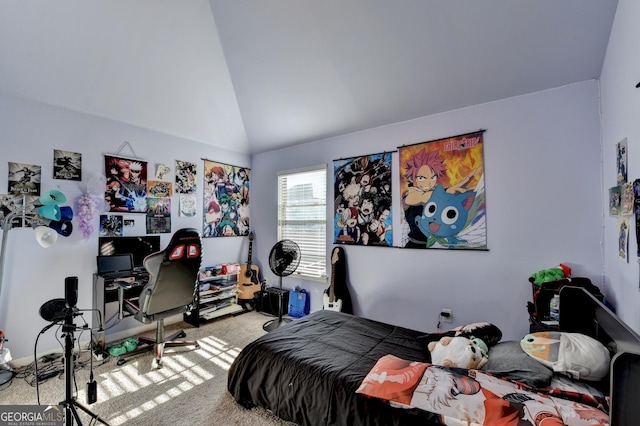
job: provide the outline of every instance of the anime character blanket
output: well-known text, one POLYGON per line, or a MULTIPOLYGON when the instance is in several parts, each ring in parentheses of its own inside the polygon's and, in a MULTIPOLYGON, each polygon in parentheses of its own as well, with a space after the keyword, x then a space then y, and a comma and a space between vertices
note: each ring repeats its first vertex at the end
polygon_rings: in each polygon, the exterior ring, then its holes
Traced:
POLYGON ((448 425, 524 425, 609 425, 609 418, 607 413, 578 400, 570 400, 553 396, 549 393, 536 392, 520 383, 508 381, 476 370, 457 369, 438 366, 427 363, 406 361, 390 354, 380 358, 355 392, 386 401, 392 405, 403 408, 414 408, 438 414, 442 423, 448 425))

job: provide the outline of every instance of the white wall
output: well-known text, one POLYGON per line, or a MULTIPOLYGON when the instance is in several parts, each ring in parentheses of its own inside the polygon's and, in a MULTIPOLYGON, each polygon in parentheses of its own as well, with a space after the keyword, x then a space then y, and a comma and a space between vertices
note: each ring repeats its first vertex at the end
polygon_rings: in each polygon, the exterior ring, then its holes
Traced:
MULTIPOLYGON (((601 88, 603 156, 603 186, 607 189, 616 185, 616 144, 626 137, 628 145, 628 180, 632 182, 640 177, 640 89, 634 87, 640 80, 640 57, 638 53, 637 42, 640 37, 640 29, 637 24, 637 19, 640 15, 640 2, 633 0, 619 0, 618 7, 607 51, 600 82, 601 88)), ((626 263, 618 257, 618 243, 617 218, 605 214, 604 223, 606 271, 607 286, 612 290, 611 300, 616 305, 618 316, 636 331, 640 333, 640 283, 637 250, 635 220, 630 217, 629 244, 630 261, 626 263)))
MULTIPOLYGON (((520 339, 528 330, 526 303, 532 296, 527 276, 540 269, 567 262, 577 276, 588 276, 600 285, 604 267, 601 253, 602 209, 598 83, 590 81, 570 86, 473 107, 254 156, 253 159, 175 137, 10 96, 0 94, 0 124, 4 162, 0 164, 0 188, 6 187, 8 161, 42 165, 44 191, 69 182, 51 180, 53 148, 83 152, 83 180, 79 186, 83 191, 89 178, 103 173, 102 154, 115 152, 126 139, 131 143, 137 155, 154 167, 156 163, 172 163, 176 159, 196 162, 202 168, 201 157, 252 168, 252 227, 255 232, 254 259, 272 286, 278 283, 265 262, 276 239, 276 171, 323 163, 330 165, 327 184, 332 188, 332 159, 392 150, 399 146, 486 128, 485 137, 488 251, 405 250, 396 248, 346 247, 349 277, 356 314, 425 331, 434 331, 441 307, 453 309, 453 326, 478 321, 489 321, 498 325, 509 339, 520 339)), ((79 232, 46 250, 37 245, 30 229, 15 229, 9 233, 9 246, 0 301, 0 327, 10 339, 8 346, 15 358, 30 356, 38 333, 46 324, 37 313, 43 302, 63 296, 64 277, 80 277, 79 307, 91 307, 91 291, 98 237, 85 242, 79 232)), ((205 262, 211 263, 246 260, 247 238, 205 239, 205 262)), ((327 284, 293 280, 285 277, 284 287, 302 286, 312 291, 312 309, 321 308, 320 297, 327 284)), ((399 228, 397 157, 394 153, 394 228, 399 228)), ((200 227, 201 216, 186 220, 173 215, 173 230, 183 226, 200 227)), ((38 352, 55 349, 58 345, 49 333, 41 337, 38 352)), ((328 252, 332 247, 332 227, 327 230, 328 252)), ((141 215, 128 215, 141 222, 141 215)))
MULTIPOLYGON (((155 165, 163 162, 172 168, 173 177, 175 159, 193 162, 199 166, 197 201, 202 204, 202 157, 240 166, 251 167, 249 157, 187 140, 125 124, 67 110, 0 93, 0 138, 2 145, 0 167, 0 193, 7 193, 8 162, 42 165, 42 191, 60 187, 70 198, 68 205, 72 205, 91 177, 104 174, 103 154, 114 154, 126 140, 131 144, 134 153, 127 147, 120 154, 124 156, 136 156, 148 162, 150 173, 155 173, 155 165), (60 149, 82 153, 83 169, 82 182, 53 180, 53 149, 60 149)), ((32 230, 16 228, 9 231, 3 284, 0 294, 0 328, 10 340, 7 344, 14 358, 32 356, 37 335, 47 323, 39 316, 39 308, 48 300, 64 297, 64 278, 70 276, 79 276, 79 308, 91 308, 93 277, 96 268, 97 233, 86 241, 77 229, 77 220, 73 219, 76 230, 69 238, 60 238, 52 248, 44 249, 37 244, 32 230)), ((210 238, 204 240, 204 261, 208 264, 246 260, 248 242, 246 238, 210 238)), ((195 218, 181 218, 177 216, 178 196, 173 196, 172 231, 185 227, 194 227, 201 230, 202 214, 200 210, 195 218)), ((134 229, 125 228, 125 235, 140 235, 146 233, 144 214, 124 214, 125 218, 135 219, 136 225, 134 229)), ((60 347, 50 331, 41 336, 37 352, 46 352, 60 347)), ((168 243, 171 234, 161 234, 162 246, 168 243)), ((127 319, 130 325, 139 325, 135 320, 127 319)))
MULTIPOLYGON (((604 263, 601 256, 602 210, 598 83, 593 81, 477 106, 253 156, 252 206, 262 206, 252 210, 252 222, 256 233, 255 260, 272 285, 277 285, 276 277, 269 271, 266 262, 271 247, 276 241, 276 171, 325 163, 329 165, 328 188, 332 187, 333 160, 392 150, 399 146, 484 129, 486 180, 488 251, 417 250, 356 246, 345 246, 350 286, 356 314, 424 331, 435 331, 440 308, 452 308, 455 326, 478 321, 489 321, 499 326, 507 339, 519 339, 528 332, 526 302, 531 299, 531 288, 527 278, 535 271, 565 263, 572 267, 574 276, 587 276, 600 286, 604 263)), ((284 287, 293 288, 297 284, 312 291, 312 310, 321 308, 321 293, 328 285, 286 277, 283 282, 284 287)), ((394 228, 399 229, 398 159, 394 153, 394 228)), ((332 248, 332 224, 327 229, 328 253, 332 248)), ((328 217, 334 216, 330 205, 327 210, 328 217)), ((399 233, 393 237, 399 245, 399 233)), ((329 188, 328 199, 334 198, 329 188)))

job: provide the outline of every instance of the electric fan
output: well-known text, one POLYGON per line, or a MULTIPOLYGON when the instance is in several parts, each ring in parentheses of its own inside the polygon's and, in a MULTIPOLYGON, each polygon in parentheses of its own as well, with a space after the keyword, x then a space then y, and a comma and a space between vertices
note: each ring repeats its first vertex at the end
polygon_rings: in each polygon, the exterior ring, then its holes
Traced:
POLYGON ((268 332, 274 330, 285 323, 291 321, 291 319, 283 318, 283 300, 282 277, 290 275, 296 270, 300 262, 300 248, 294 241, 285 239, 278 242, 272 247, 269 257, 269 265, 272 272, 279 277, 278 298, 278 318, 271 320, 263 325, 263 329, 268 332))

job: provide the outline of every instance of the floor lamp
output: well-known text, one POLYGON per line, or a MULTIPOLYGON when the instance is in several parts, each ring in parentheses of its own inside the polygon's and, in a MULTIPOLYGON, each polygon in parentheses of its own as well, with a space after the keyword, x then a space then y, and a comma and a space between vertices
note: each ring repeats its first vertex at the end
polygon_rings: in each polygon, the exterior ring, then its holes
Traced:
MULTIPOLYGON (((57 239, 58 235, 69 236, 73 230, 71 221, 73 214, 71 207, 59 205, 66 202, 66 198, 62 192, 55 190, 50 190, 43 194, 36 201, 26 204, 26 195, 23 195, 21 206, 6 215, 2 222, 3 235, 0 251, 0 297, 2 290, 8 235, 13 226, 14 220, 20 218, 27 224, 33 227, 36 239, 43 248, 49 248, 57 239)), ((0 384, 4 384, 14 376, 11 372, 0 371, 0 384)), ((3 338, 3 342, 7 340, 3 338)))

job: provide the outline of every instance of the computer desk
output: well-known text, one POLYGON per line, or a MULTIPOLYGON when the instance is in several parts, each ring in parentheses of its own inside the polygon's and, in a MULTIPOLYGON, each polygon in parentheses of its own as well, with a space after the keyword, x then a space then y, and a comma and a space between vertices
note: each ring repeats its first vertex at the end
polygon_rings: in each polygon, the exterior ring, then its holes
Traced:
POLYGON ((118 312, 118 285, 115 281, 125 281, 130 283, 130 287, 125 289, 124 294, 124 298, 133 298, 138 296, 149 279, 149 274, 145 271, 139 271, 128 277, 106 278, 96 273, 93 276, 93 302, 92 329, 101 331, 96 332, 93 337, 93 346, 94 354, 99 355, 105 350, 106 333, 125 330, 131 327, 126 327, 127 318, 115 324, 118 312))

